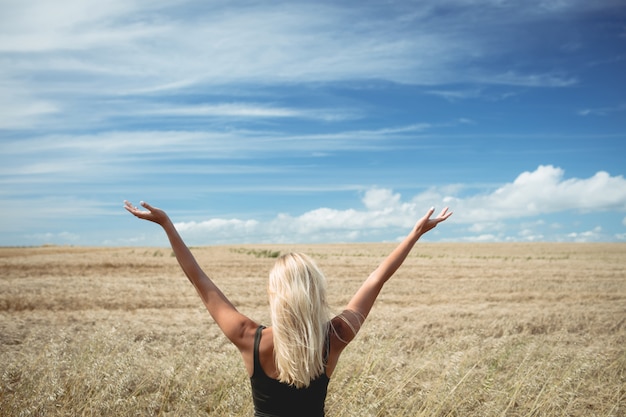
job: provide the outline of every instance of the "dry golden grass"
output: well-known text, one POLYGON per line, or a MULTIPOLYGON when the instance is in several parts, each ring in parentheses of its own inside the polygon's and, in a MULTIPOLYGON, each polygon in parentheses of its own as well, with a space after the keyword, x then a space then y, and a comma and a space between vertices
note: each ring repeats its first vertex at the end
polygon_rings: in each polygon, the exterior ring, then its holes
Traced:
MULTIPOLYGON (((361 333, 346 350, 331 381, 327 403, 328 416, 625 416, 626 408, 626 244, 424 244, 420 243, 383 291, 361 333)), ((167 248, 0 248, 0 416, 180 416, 203 415, 248 416, 253 413, 249 383, 240 357, 213 322, 167 248)), ((266 245, 193 248, 200 262, 241 311, 260 322, 269 323, 266 295, 266 276, 274 260, 270 252, 296 250, 311 254, 328 276, 332 307, 339 312, 362 281, 393 247, 388 244, 352 244, 348 245, 266 245)))

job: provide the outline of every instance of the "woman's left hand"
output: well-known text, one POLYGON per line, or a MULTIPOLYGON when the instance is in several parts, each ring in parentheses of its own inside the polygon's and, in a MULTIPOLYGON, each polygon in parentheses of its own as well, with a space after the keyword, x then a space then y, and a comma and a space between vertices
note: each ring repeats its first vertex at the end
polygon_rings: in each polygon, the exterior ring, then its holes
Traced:
POLYGON ((139 209, 138 207, 134 206, 128 201, 124 201, 125 205, 124 208, 132 214, 138 218, 154 222, 162 226, 165 223, 169 220, 169 218, 166 213, 162 210, 151 206, 147 203, 143 201, 139 204, 147 210, 147 211, 139 209))

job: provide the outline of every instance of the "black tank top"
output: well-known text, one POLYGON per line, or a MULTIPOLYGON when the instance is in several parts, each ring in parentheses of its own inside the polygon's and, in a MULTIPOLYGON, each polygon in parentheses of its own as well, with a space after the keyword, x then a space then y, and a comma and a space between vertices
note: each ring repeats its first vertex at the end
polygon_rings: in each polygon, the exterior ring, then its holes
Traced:
MULTIPOLYGON (((264 326, 259 326, 255 334, 254 349, 254 365, 253 374, 250 378, 255 412, 254 417, 324 417, 324 406, 329 379, 325 372, 311 382, 307 388, 298 388, 281 382, 266 375, 261 366, 259 358, 259 344, 264 326)), ((327 337, 326 348, 326 356, 329 351, 329 340, 327 337)))

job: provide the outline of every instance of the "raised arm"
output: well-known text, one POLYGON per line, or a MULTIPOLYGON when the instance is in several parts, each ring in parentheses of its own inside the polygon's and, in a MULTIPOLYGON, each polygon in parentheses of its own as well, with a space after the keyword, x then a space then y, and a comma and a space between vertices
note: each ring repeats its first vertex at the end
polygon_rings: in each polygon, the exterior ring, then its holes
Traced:
POLYGON ((392 252, 369 276, 351 299, 343 313, 335 321, 337 327, 343 330, 340 336, 346 344, 355 337, 371 309, 383 286, 402 264, 420 237, 451 216, 452 212, 448 212, 448 208, 444 208, 436 218, 431 218, 435 208, 431 208, 423 217, 419 219, 412 230, 392 252))
POLYGON ((229 340, 241 349, 246 340, 244 336, 249 327, 254 326, 252 321, 240 313, 200 267, 195 258, 182 239, 171 220, 163 210, 151 206, 144 202, 139 203, 147 210, 141 210, 125 200, 125 209, 138 218, 154 222, 160 225, 165 231, 175 255, 182 269, 199 294, 208 311, 229 340))

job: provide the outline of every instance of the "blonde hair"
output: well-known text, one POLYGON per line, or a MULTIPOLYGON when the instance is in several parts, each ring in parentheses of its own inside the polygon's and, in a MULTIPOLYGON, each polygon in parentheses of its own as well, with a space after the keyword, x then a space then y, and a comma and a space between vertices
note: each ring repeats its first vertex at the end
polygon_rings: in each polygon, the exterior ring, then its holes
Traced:
POLYGON ((326 278, 311 258, 301 253, 289 253, 279 257, 270 273, 268 290, 273 330, 274 352, 279 381, 301 388, 309 386, 310 382, 325 371, 324 348, 329 326, 330 314, 326 296, 326 278))

